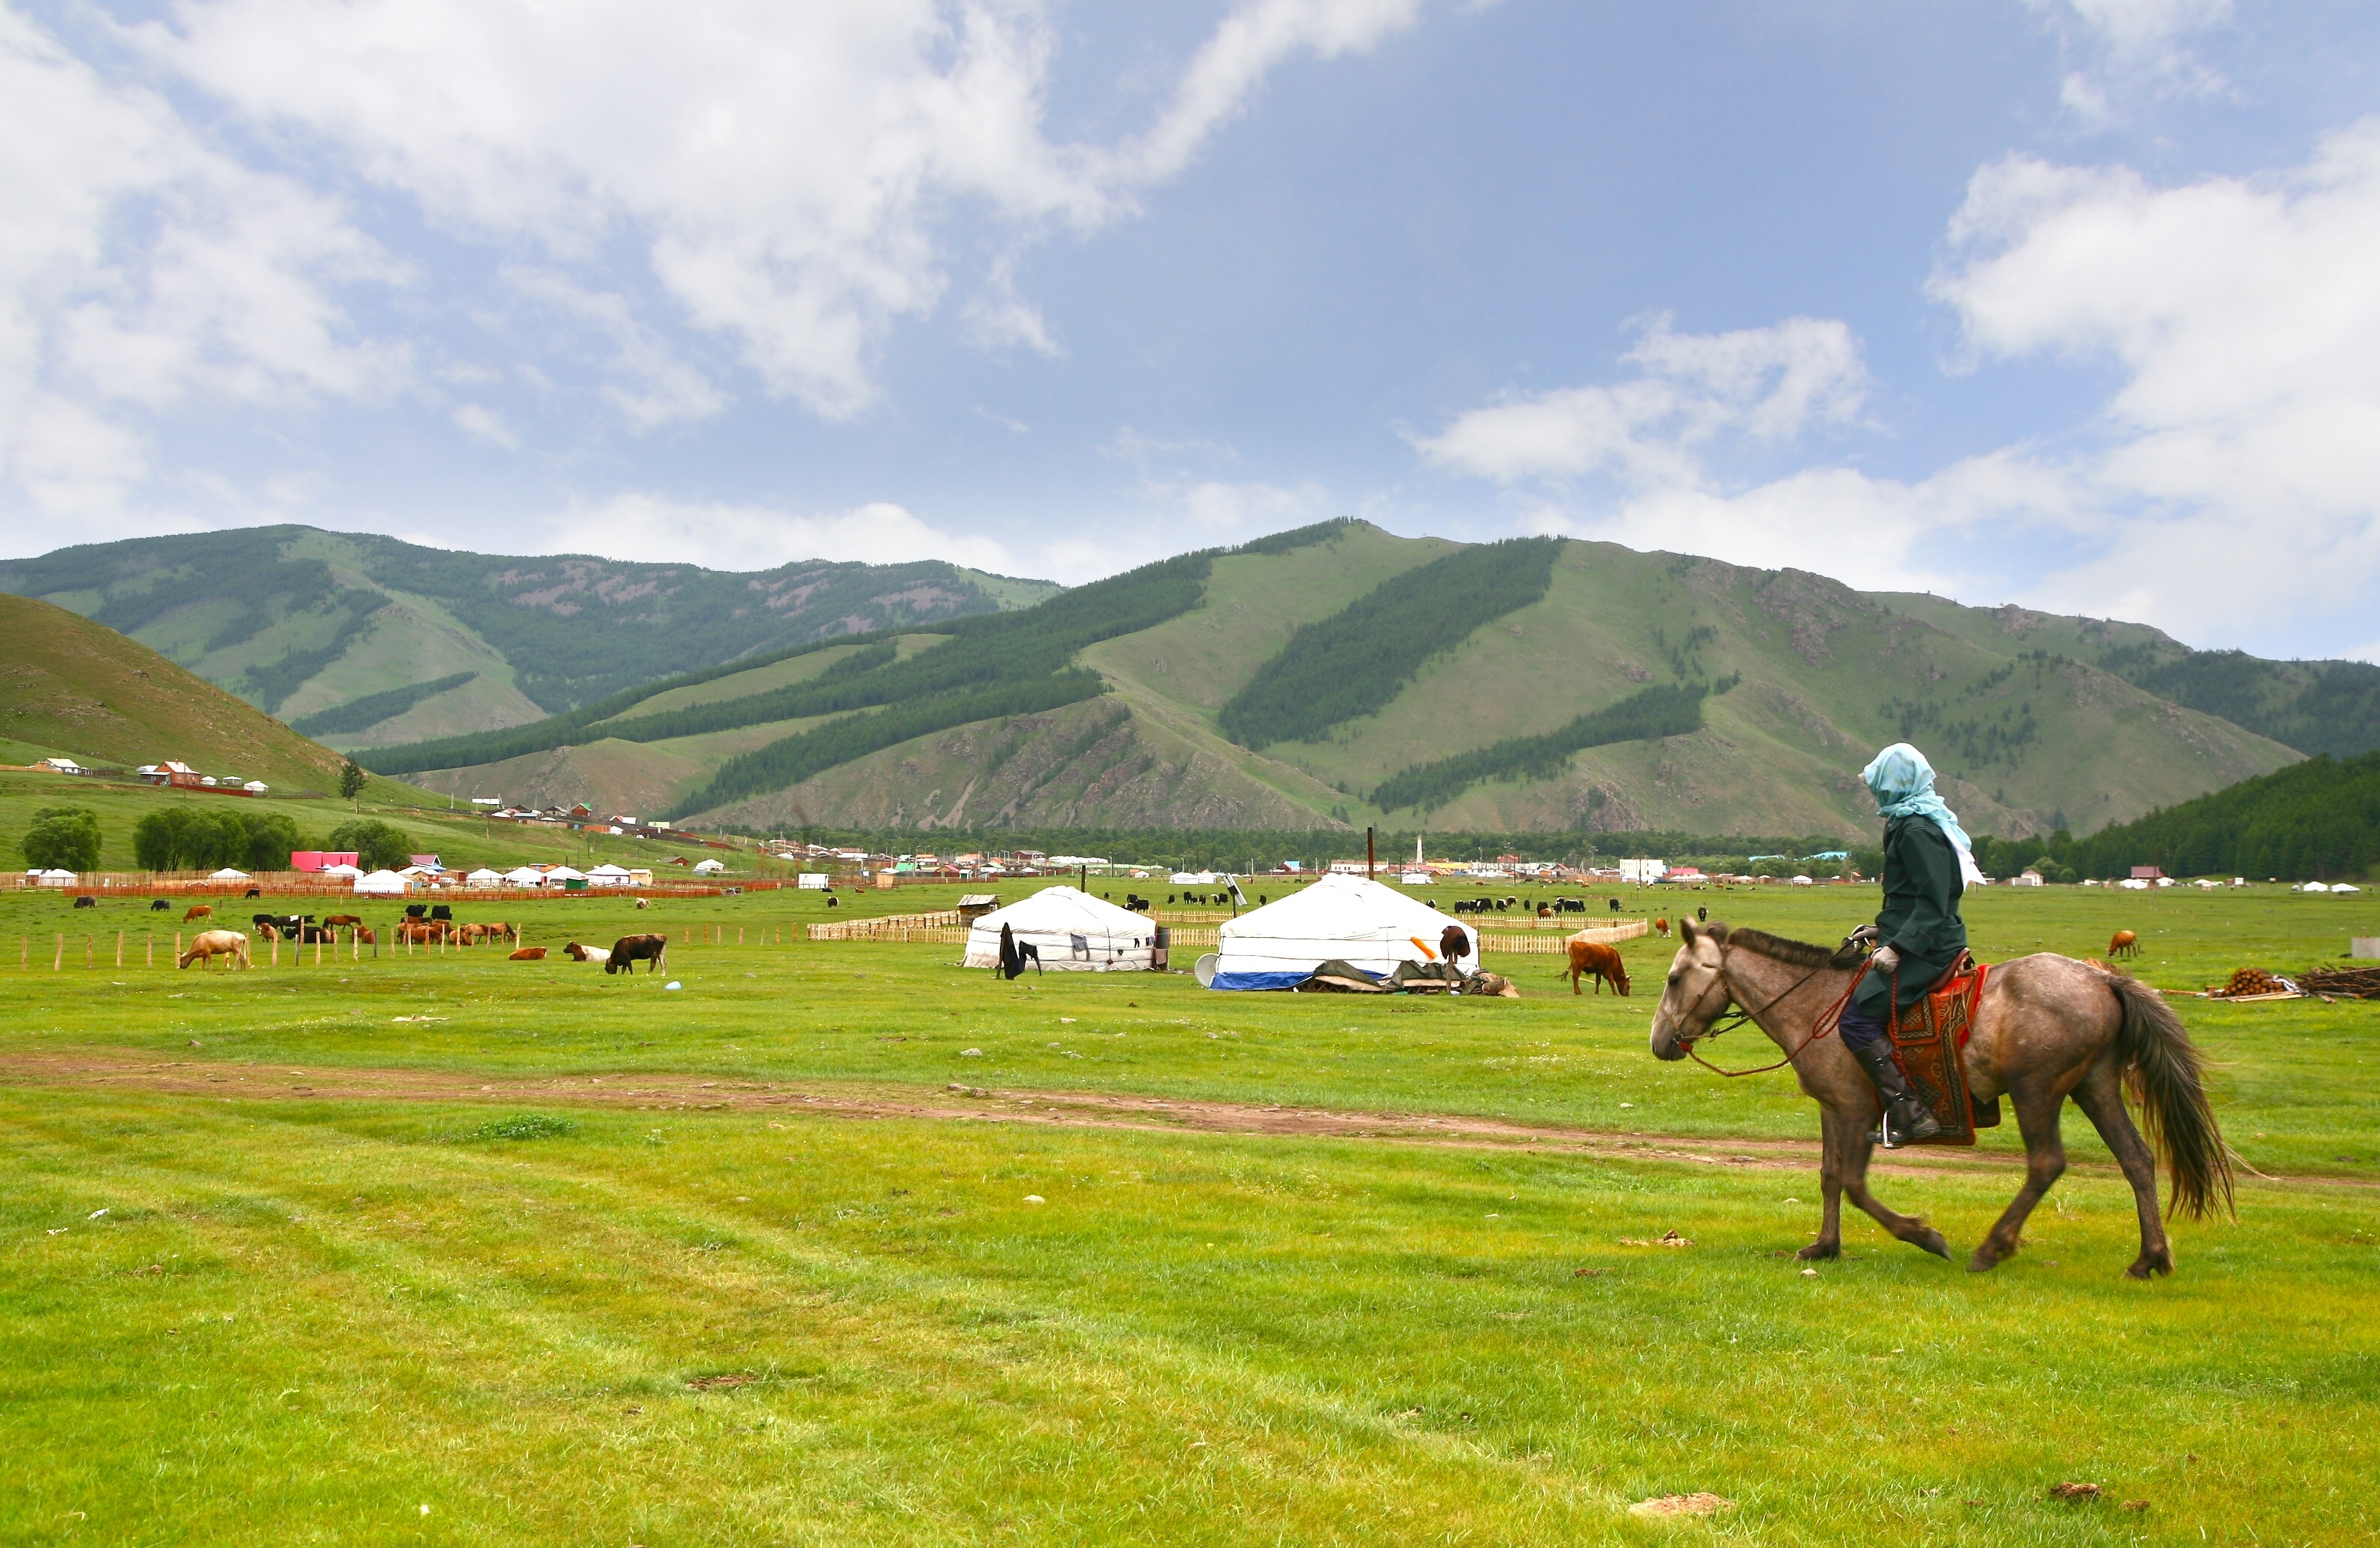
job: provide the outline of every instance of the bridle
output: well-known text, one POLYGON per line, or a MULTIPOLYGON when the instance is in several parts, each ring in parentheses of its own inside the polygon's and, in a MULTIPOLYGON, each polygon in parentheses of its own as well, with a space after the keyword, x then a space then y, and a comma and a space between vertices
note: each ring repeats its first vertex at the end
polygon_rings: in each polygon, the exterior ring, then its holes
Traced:
MULTIPOLYGON (((1709 1062, 1696 1051, 1695 1042, 1718 1036, 1756 1019, 1800 990, 1831 964, 1815 967, 1755 1011, 1737 1005, 1730 990, 1729 1005, 1702 1032, 1692 1037, 1682 1036, 1677 1040, 1687 1055, 1696 1063, 1728 1079, 1769 1073, 1791 1064, 1799 1054, 1837 1030, 1841 1013, 1867 971, 1868 963, 1864 959, 1841 995, 1815 1019, 1808 1036, 1779 1060, 1769 1065, 1741 1070, 1729 1070, 1709 1062)), ((1722 987, 1726 984, 1724 965, 1726 947, 1722 943, 1718 981, 1722 987)))

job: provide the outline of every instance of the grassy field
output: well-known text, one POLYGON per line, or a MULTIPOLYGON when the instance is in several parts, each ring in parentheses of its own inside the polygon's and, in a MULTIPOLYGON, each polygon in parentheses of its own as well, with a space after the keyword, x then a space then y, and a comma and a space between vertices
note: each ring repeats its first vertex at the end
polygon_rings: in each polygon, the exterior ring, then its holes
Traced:
MULTIPOLYGON (((142 784, 0 770, 0 864, 22 865, 16 846, 37 810, 73 805, 92 810, 101 819, 103 871, 134 871, 133 828, 141 817, 164 803, 178 802, 290 816, 305 835, 316 839, 358 816, 387 822, 408 833, 419 852, 438 853, 445 865, 468 870, 488 865, 501 871, 527 862, 568 863, 582 869, 602 862, 651 866, 673 855, 701 858, 684 845, 556 828, 490 822, 465 804, 453 812, 424 804, 443 798, 377 779, 359 806, 337 798, 300 799, 270 798, 249 805, 237 798, 166 791, 142 784), (399 791, 410 798, 405 804, 373 797, 399 791)), ((792 873, 793 869, 747 851, 720 854, 736 872, 729 881, 792 873)))
MULTIPOLYGON (((1807 1274, 1789 1255, 1815 1227, 1814 1115, 1781 1077, 1733 1082, 1650 1059, 1644 1040, 1666 946, 1629 943, 1638 996, 1572 999, 1545 957, 1489 957, 1525 988, 1520 1002, 1211 994, 1186 977, 962 974, 953 947, 802 942, 820 899, 783 893, 627 907, 595 898, 520 906, 536 944, 660 928, 679 938, 660 978, 474 954, 283 961, 243 975, 112 966, 115 931, 140 945, 151 918, 118 904, 71 914, 60 897, 0 896, 10 1015, 0 1035, 0 1398, 13 1453, 0 1541, 580 1542, 2340 1542, 2372 1539, 2380 1344, 2362 1312, 2380 1258, 2380 1005, 2177 1003, 2215 1061, 2217 1114, 2247 1161, 2239 1221, 2179 1225, 2177 1277, 2133 1285, 2130 1201, 2085 1123, 2067 1126, 2074 1162, 2009 1265, 1977 1277, 1850 1223, 1845 1259, 1807 1274), (1630 1502, 1703 1490, 1735 1502, 1706 1523, 1638 1520, 1630 1502), (94 941, 95 968, 30 951, 66 931, 94 941), (2066 1481, 2101 1484, 2097 1503, 2048 1498, 2066 1481), (1297 1127, 1297 1110, 1385 1115, 1297 1127)), ((2117 927, 2141 932, 2144 980, 2175 988, 2337 958, 2380 908, 2267 888, 2214 896, 1992 892, 1967 908, 1980 953, 2096 952, 2117 927)), ((1923 1154, 1879 1168, 1879 1192, 1972 1244, 2020 1181, 2010 1129, 1975 1161, 1923 1154)), ((1703 895, 1715 917, 1827 940, 1855 923, 1871 893, 1703 895)), ((851 902, 904 911, 945 900, 906 888, 851 902)))

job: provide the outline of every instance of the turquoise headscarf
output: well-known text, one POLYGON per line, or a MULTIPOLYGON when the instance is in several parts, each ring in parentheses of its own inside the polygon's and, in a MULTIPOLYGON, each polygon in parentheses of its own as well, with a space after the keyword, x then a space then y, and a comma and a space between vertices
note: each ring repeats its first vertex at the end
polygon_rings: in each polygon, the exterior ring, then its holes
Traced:
POLYGON ((1923 753, 1905 741, 1885 748, 1863 772, 1863 780, 1877 802, 1881 815, 1888 819, 1922 816, 1932 820, 1952 842, 1962 856, 1962 869, 1973 868, 1972 841, 1950 809, 1934 790, 1936 774, 1923 753))

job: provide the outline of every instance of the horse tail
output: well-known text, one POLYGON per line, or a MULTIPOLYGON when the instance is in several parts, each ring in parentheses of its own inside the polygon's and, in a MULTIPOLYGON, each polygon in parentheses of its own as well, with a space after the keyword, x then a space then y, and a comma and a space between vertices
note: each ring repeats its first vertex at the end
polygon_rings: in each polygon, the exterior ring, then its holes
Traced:
POLYGON ((2127 976, 2109 974, 2108 981, 2122 1006, 2122 1020, 2114 1046, 2119 1068, 2143 1114, 2143 1126, 2152 1145, 2165 1153, 2169 1181, 2168 1217, 2179 1212, 2200 1219, 2214 1206, 2236 1216, 2233 1174, 2228 1154, 2207 1098, 2203 1079, 2204 1060, 2177 1015, 2155 991, 2127 976))

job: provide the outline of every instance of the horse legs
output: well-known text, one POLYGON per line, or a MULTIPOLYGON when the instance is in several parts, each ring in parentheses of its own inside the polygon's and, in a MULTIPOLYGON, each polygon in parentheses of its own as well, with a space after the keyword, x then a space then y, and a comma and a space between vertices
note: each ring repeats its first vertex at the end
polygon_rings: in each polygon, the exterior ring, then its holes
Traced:
POLYGON ((1900 1214, 1878 1201, 1866 1186, 1866 1174, 1874 1145, 1868 1127, 1876 1109, 1872 1103, 1839 1119, 1843 1130, 1842 1186, 1855 1204, 1896 1237, 1948 1260, 1948 1243, 1939 1231, 1918 1218, 1900 1214))
POLYGON ((1822 1187, 1823 1207, 1822 1225, 1816 1240, 1800 1249, 1796 1255, 1801 1260, 1829 1260, 1840 1255, 1841 1157, 1844 1139, 1842 1126, 1833 1109, 1822 1105, 1822 1187))
POLYGON ((2104 1054, 2071 1094, 2115 1156, 2133 1191, 2140 1224, 2142 1246, 2140 1255, 2125 1271, 2127 1277, 2144 1279, 2155 1274, 2171 1274, 2176 1264, 2157 1210, 2154 1156, 2127 1113, 2121 1096, 2120 1082, 2110 1062, 2112 1054, 2104 1054))
POLYGON ((2022 1228, 2031 1212, 2066 1169, 2066 1158, 2059 1132, 2059 1115, 2066 1093, 2050 1090, 2010 1093, 2027 1151, 2027 1180, 1975 1252, 1968 1266, 1971 1271, 1985 1272, 2020 1249, 2022 1228))

